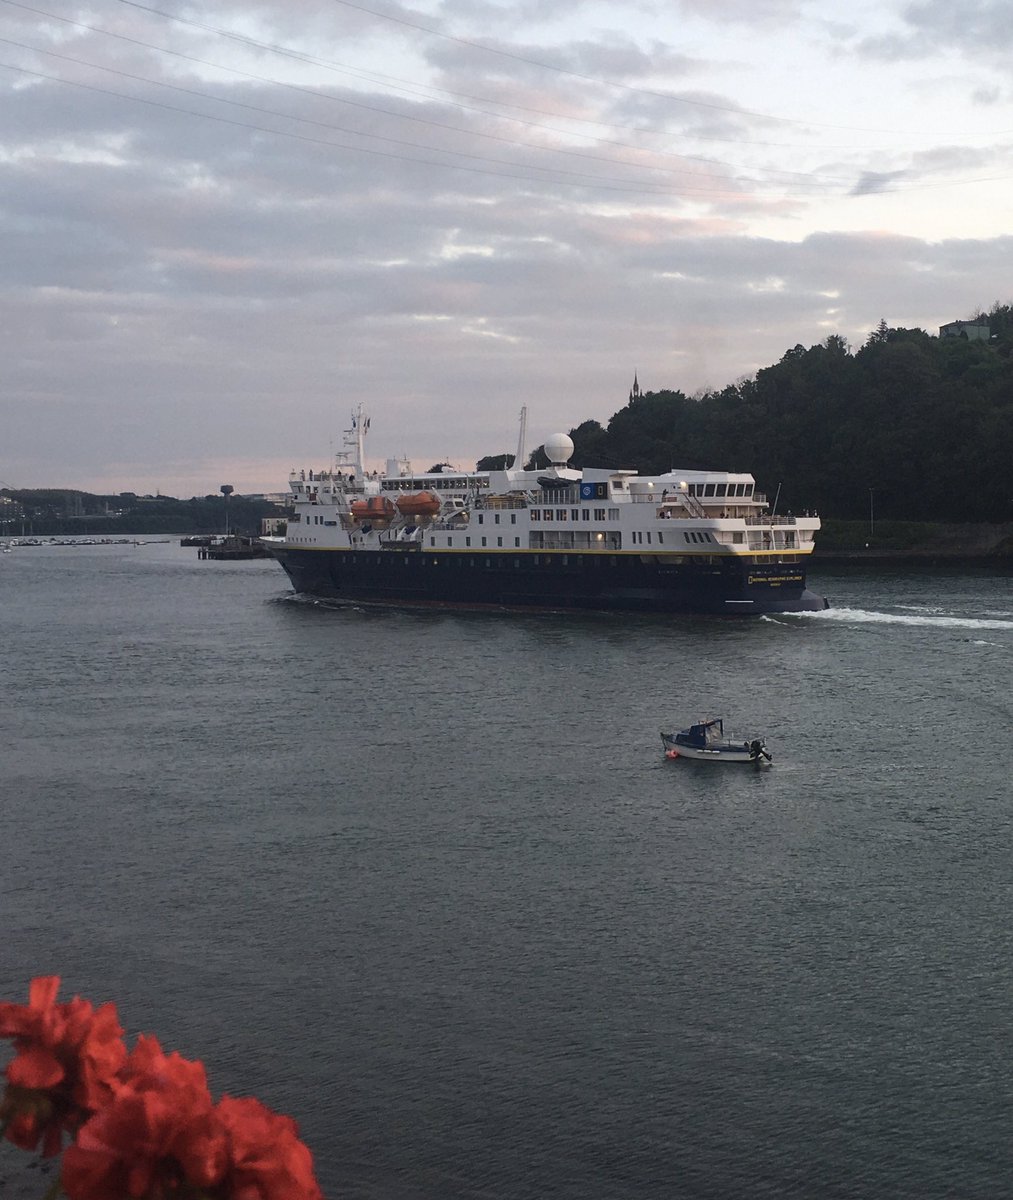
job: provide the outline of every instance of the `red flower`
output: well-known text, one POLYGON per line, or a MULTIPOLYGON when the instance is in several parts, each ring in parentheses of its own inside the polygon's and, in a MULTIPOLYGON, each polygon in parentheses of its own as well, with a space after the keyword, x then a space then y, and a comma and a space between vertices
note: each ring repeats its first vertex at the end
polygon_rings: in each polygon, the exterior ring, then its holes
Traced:
POLYGON ((31 982, 28 1005, 0 1003, 0 1036, 13 1039, 16 1054, 5 1070, 8 1084, 0 1104, 0 1121, 7 1122, 6 1138, 24 1149, 35 1150, 41 1141, 44 1156, 59 1154, 64 1132, 72 1132, 113 1093, 116 1076, 127 1055, 114 1004, 106 1004, 97 1009, 77 996, 67 1003, 57 1004, 60 977, 40 977, 31 982))
POLYGON ((190 1200, 218 1185, 225 1171, 227 1143, 224 1127, 215 1113, 202 1063, 186 1061, 177 1054, 165 1055, 155 1037, 140 1037, 123 1070, 117 1095, 79 1129, 75 1142, 63 1153, 62 1186, 70 1200, 125 1200, 134 1198, 190 1200))
POLYGON ((229 1136, 229 1163, 220 1194, 224 1200, 322 1200, 322 1194, 315 1178, 311 1153, 299 1138, 297 1125, 292 1119, 275 1113, 253 1098, 236 1099, 225 1096, 215 1109, 229 1136))
POLYGON ((78 997, 58 1005, 59 978, 45 977, 32 981, 28 1005, 0 1004, 0 1036, 13 1039, 16 1054, 6 1069, 7 1087, 0 1103, 0 1128, 14 1144, 33 1151, 41 1140, 44 1155, 59 1154, 65 1132, 74 1138, 63 1154, 60 1182, 69 1200, 322 1200, 309 1149, 299 1138, 295 1121, 272 1112, 255 1099, 224 1098, 216 1107, 212 1101, 203 1064, 165 1053, 155 1037, 141 1036, 128 1056, 113 1004, 96 1009, 78 997))

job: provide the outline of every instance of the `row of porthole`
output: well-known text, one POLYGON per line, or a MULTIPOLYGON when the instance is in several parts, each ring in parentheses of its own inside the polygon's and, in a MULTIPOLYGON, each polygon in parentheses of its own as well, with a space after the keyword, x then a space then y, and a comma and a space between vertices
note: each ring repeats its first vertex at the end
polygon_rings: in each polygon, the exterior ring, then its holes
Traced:
MULTIPOLYGON (((446 563, 460 565, 464 564, 473 569, 483 557, 476 555, 457 555, 447 558, 436 556, 395 555, 389 552, 369 555, 365 552, 355 552, 345 558, 345 565, 362 565, 396 561, 399 557, 401 564, 408 566, 414 558, 421 566, 436 566, 446 563)), ((509 561, 514 568, 548 566, 570 566, 569 557, 566 553, 558 554, 537 554, 484 556, 486 567, 504 567, 509 561)), ((587 557, 578 554, 573 558, 577 565, 601 564, 604 560, 612 567, 619 563, 616 555, 587 557)))
MULTIPOLYGON (((418 556, 380 553, 369 556, 364 552, 356 552, 346 558, 346 564, 356 565, 377 564, 398 559, 406 567, 414 559, 422 566, 437 566, 443 564, 477 566, 484 556, 485 566, 503 568, 508 562, 516 569, 522 567, 535 567, 570 566, 570 555, 564 552, 538 554, 482 556, 478 555, 457 555, 446 558, 430 555, 418 556)), ((642 554, 638 559, 647 562, 654 561, 674 565, 696 565, 722 563, 721 559, 701 555, 662 557, 642 554)), ((573 556, 573 564, 583 569, 607 564, 611 567, 617 566, 620 559, 615 555, 589 555, 578 554, 573 556)))

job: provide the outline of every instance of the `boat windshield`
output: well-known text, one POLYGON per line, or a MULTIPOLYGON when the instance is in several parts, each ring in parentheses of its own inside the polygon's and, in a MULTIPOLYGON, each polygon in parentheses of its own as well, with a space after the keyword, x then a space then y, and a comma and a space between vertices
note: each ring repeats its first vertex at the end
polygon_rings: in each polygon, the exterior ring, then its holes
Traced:
POLYGON ((691 744, 702 747, 720 742, 723 736, 723 723, 721 719, 714 719, 689 726, 687 741, 691 744))

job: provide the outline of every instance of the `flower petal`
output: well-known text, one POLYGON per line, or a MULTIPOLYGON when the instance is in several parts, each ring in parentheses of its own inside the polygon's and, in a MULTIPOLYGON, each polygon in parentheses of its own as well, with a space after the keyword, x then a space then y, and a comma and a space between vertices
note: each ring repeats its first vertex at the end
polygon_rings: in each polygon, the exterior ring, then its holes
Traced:
POLYGON ((29 992, 29 1004, 32 1009, 45 1009, 50 1007, 55 1003, 61 980, 59 976, 49 976, 45 977, 37 977, 31 981, 29 992))
POLYGON ((7 1069, 7 1077, 12 1085, 28 1089, 46 1089, 54 1086, 64 1078, 65 1072, 60 1062, 51 1052, 40 1046, 29 1046, 22 1050, 9 1065, 7 1069))

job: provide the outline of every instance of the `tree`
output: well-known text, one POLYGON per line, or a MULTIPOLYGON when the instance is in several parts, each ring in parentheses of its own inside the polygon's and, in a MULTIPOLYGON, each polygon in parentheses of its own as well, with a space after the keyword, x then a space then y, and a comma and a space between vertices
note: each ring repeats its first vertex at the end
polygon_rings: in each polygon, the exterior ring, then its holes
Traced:
POLYGON ((889 328, 885 319, 882 317, 875 330, 870 334, 866 342, 866 345, 874 344, 880 342, 885 342, 888 340, 889 328))

